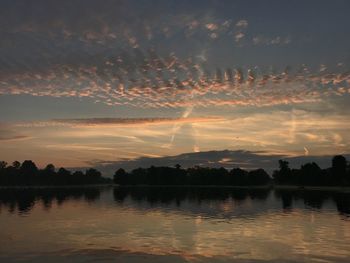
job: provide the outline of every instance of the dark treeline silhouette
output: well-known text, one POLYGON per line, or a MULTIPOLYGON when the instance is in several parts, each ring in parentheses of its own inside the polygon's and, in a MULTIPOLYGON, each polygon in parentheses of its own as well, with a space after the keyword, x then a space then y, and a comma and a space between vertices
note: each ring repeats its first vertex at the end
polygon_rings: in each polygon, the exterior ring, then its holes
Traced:
POLYGON ((117 170, 114 175, 114 183, 121 185, 215 185, 238 186, 260 186, 272 184, 310 186, 350 186, 350 172, 345 157, 338 155, 333 157, 332 162, 332 168, 322 169, 314 162, 304 164, 298 169, 290 169, 287 161, 279 160, 280 169, 274 172, 272 178, 262 169, 248 171, 238 168, 230 170, 223 168, 205 168, 196 166, 195 168, 182 169, 179 164, 174 167, 162 167, 138 168, 133 170, 129 173, 122 169, 117 170))
POLYGON ((338 155, 333 157, 332 162, 332 167, 325 169, 321 169, 315 162, 303 164, 299 169, 291 169, 288 162, 284 160, 279 160, 279 170, 274 171, 271 177, 262 169, 248 171, 238 168, 228 170, 224 168, 195 167, 184 169, 179 165, 172 167, 158 167, 152 166, 148 168, 138 168, 128 172, 121 168, 116 171, 112 181, 111 179, 102 177, 100 172, 93 168, 87 169, 85 172, 79 171, 72 172, 64 168, 60 168, 56 171, 55 167, 51 164, 47 165, 44 169, 38 169, 34 162, 26 159, 22 164, 16 161, 10 166, 6 162, 0 161, 0 186, 8 186, 21 185, 25 186, 36 185, 73 185, 115 183, 121 185, 179 185, 206 186, 210 185, 215 186, 266 186, 274 184, 281 185, 316 186, 350 186, 350 170, 345 156, 338 155))
POLYGON ((65 202, 71 200, 83 200, 88 202, 92 202, 100 198, 101 191, 105 189, 92 187, 86 188, 82 188, 76 187, 74 188, 39 188, 17 189, 12 188, 4 189, 0 189, 0 211, 4 206, 11 213, 17 212, 21 214, 24 214, 30 211, 37 203, 41 203, 45 209, 49 210, 53 204, 61 205, 65 202))
POLYGON ((186 169, 182 169, 179 164, 174 167, 156 167, 152 166, 149 168, 138 168, 133 170, 129 173, 122 169, 117 170, 114 176, 114 183, 122 185, 235 185, 239 186, 260 185, 268 185, 271 181, 270 176, 262 169, 253 170, 249 172, 239 168, 236 168, 229 171, 224 168, 205 168, 196 166, 196 167, 186 169))
POLYGON ((273 178, 276 184, 285 185, 313 186, 350 186, 350 171, 349 166, 345 157, 341 155, 333 156, 332 163, 332 167, 325 169, 321 169, 315 162, 303 164, 299 169, 293 169, 289 168, 289 163, 283 160, 279 160, 279 170, 273 172, 273 178))
POLYGON ((0 160, 0 186, 19 186, 42 185, 73 185, 96 184, 110 183, 112 181, 110 179, 102 177, 100 172, 93 168, 87 169, 84 174, 82 171, 78 171, 72 172, 64 168, 59 168, 57 172, 53 164, 49 164, 43 169, 38 169, 36 165, 33 161, 29 160, 25 160, 22 164, 17 161, 14 161, 13 164, 8 166, 6 162, 0 160))

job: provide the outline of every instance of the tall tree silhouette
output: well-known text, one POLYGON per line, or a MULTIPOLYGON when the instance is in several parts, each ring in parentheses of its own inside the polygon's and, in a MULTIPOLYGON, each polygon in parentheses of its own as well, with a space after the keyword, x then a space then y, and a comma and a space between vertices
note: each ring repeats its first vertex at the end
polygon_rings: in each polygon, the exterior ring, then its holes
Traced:
POLYGON ((273 176, 274 179, 277 183, 282 184, 292 184, 296 183, 296 179, 291 176, 291 168, 290 170, 288 161, 283 160, 279 160, 279 168, 281 168, 277 171, 274 171, 273 176))
POLYGON ((345 157, 341 155, 337 155, 333 157, 332 162, 332 168, 331 166, 332 175, 335 179, 337 181, 341 181, 342 183, 346 183, 346 170, 347 162, 345 157))

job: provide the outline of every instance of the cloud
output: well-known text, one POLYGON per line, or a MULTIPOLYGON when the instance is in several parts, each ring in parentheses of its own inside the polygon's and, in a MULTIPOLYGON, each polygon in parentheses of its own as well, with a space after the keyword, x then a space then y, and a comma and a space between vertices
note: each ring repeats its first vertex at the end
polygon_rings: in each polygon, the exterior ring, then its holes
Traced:
MULTIPOLYGON (((108 1, 97 5, 92 1, 79 1, 73 3, 64 3, 52 1, 39 1, 31 4, 33 12, 27 12, 27 6, 22 3, 3 5, 0 14, 0 26, 5 29, 0 32, 2 43, 0 55, 0 94, 25 94, 36 96, 91 98, 96 102, 112 106, 133 106, 139 108, 179 108, 192 106, 209 107, 263 106, 281 104, 295 104, 303 102, 315 102, 330 96, 344 96, 349 94, 349 72, 331 71, 330 65, 324 65, 328 70, 314 72, 297 70, 293 72, 263 70, 255 67, 238 70, 237 78, 232 77, 232 69, 227 70, 227 65, 237 65, 236 61, 228 55, 223 61, 218 55, 222 51, 213 44, 214 39, 219 42, 225 52, 231 52, 232 44, 236 47, 248 38, 248 20, 242 19, 234 22, 227 17, 211 15, 205 7, 203 12, 186 5, 192 11, 180 9, 170 16, 168 4, 159 3, 155 6, 135 1, 108 1), (205 49, 210 53, 203 56, 197 51, 205 49), (178 50, 180 41, 183 52, 178 50), (165 48, 156 49, 152 46, 161 46, 165 48), (251 73, 256 69, 256 73, 253 78, 251 73), (238 43, 233 43, 232 36, 238 43)), ((254 45, 280 45, 289 43, 292 38, 288 35, 265 36, 258 33, 252 39, 254 45)))
MULTIPOLYGON (((332 155, 350 152, 348 131, 350 127, 347 113, 338 114, 319 112, 312 112, 295 108, 292 112, 287 109, 276 110, 273 106, 267 111, 255 112, 255 108, 219 111, 215 111, 215 114, 222 117, 209 116, 197 117, 193 114, 198 114, 196 109, 186 118, 101 118, 69 119, 15 123, 7 129, 15 131, 11 136, 25 135, 33 139, 16 143, 16 148, 6 144, 2 155, 10 161, 8 157, 10 153, 18 158, 34 151, 40 159, 49 162, 59 161, 68 156, 80 156, 73 166, 81 165, 88 160, 100 159, 113 161, 125 158, 136 158, 147 155, 167 156, 190 152, 226 149, 232 150, 239 149, 245 149, 270 155, 289 156, 305 155, 305 146, 308 150, 310 155, 332 155), (50 149, 44 145, 51 145, 50 149)), ((177 116, 187 116, 191 111, 191 107, 181 112, 177 112, 177 116)), ((228 160, 223 157, 216 161, 229 164, 228 160)), ((205 112, 214 113, 211 108, 205 112)), ((3 133, 2 137, 8 138, 9 136, 3 133)), ((72 158, 70 165, 74 162, 72 158)))
POLYGON ((279 36, 273 37, 268 37, 260 35, 253 37, 253 39, 252 40, 254 45, 267 45, 265 46, 274 45, 286 45, 290 43, 291 43, 291 37, 288 36, 284 37, 279 36))
POLYGON ((21 135, 17 135, 15 136, 6 136, 8 137, 4 136, 6 137, 2 136, 0 137, 0 141, 13 141, 24 140, 29 139, 32 137, 21 135))
POLYGON ((306 102, 316 102, 333 97, 342 97, 350 94, 350 72, 341 73, 317 72, 305 73, 305 67, 294 72, 269 73, 265 74, 260 71, 256 74, 253 69, 247 69, 245 72, 239 69, 233 70, 229 69, 223 70, 217 68, 214 74, 206 73, 197 62, 189 64, 174 57, 162 58, 152 53, 147 60, 147 67, 143 64, 138 62, 140 58, 124 54, 119 65, 109 66, 104 63, 100 66, 86 66, 76 67, 68 66, 34 74, 22 74, 8 75, 0 80, 1 89, 0 94, 26 94, 38 96, 92 98, 96 102, 114 106, 122 105, 143 108, 185 108, 193 106, 205 107, 242 106, 265 106, 283 104, 296 104, 306 102), (160 75, 157 77, 150 77, 153 75, 160 75), (188 76, 183 78, 184 73, 188 76))
MULTIPOLYGON (((206 7, 204 13, 188 5, 189 10, 179 10, 170 16, 168 4, 159 3, 155 6, 135 1, 107 1, 97 5, 92 1, 83 1, 79 0, 73 3, 64 3, 52 1, 39 1, 31 4, 33 12, 27 12, 27 5, 20 3, 4 5, 0 12, 1 39, 4 39, 0 51, 0 95, 9 94, 16 95, 25 94, 35 96, 90 98, 95 102, 113 106, 131 106, 139 108, 163 108, 212 107, 263 106, 282 104, 295 104, 303 102, 316 102, 330 96, 344 96, 349 94, 349 72, 330 71, 305 72, 298 69, 294 72, 264 70, 256 67, 240 69, 233 79, 231 66, 237 65, 236 59, 225 56, 224 60, 219 56, 221 47, 227 54, 232 51, 231 46, 237 47, 248 38, 248 21, 244 19, 234 22, 226 17, 212 15, 206 7), (209 54, 200 55, 198 51, 207 50, 209 54), (214 45, 213 41, 220 41, 220 45, 214 45), (238 43, 232 43, 232 36, 238 43), (154 46, 164 47, 155 50, 154 46), (250 74, 255 70, 256 75, 250 74)), ((258 34, 253 39, 254 45, 282 45, 290 42, 291 37, 278 35, 269 37, 258 34)))
POLYGON ((194 117, 190 118, 186 116, 185 117, 175 118, 118 118, 92 118, 70 119, 55 119, 47 121, 40 121, 20 123, 15 124, 15 126, 20 127, 49 127, 60 126, 81 127, 85 127, 118 126, 141 125, 163 124, 188 123, 213 122, 221 121, 225 119, 221 117, 212 116, 202 117, 194 117))
POLYGON ((6 125, 0 124, 0 141, 4 142, 9 141, 15 141, 31 139, 32 137, 25 135, 22 134, 12 129, 11 129, 10 125, 6 125))
POLYGON ((236 27, 243 28, 249 27, 248 26, 248 21, 246 20, 240 20, 236 23, 236 27))
POLYGON ((241 32, 238 32, 235 36, 235 41, 238 42, 242 39, 244 38, 245 34, 241 32))

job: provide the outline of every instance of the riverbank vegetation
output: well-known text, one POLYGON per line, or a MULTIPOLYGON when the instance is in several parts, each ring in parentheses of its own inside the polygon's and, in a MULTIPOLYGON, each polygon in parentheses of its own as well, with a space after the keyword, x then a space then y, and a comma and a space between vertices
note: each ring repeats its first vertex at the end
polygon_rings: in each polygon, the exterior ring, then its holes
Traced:
POLYGON ((272 185, 285 186, 320 186, 325 187, 350 186, 350 171, 348 163, 344 156, 338 155, 333 157, 331 167, 326 169, 321 169, 315 162, 303 164, 299 169, 290 168, 289 163, 285 160, 279 160, 279 169, 273 172, 271 177, 264 169, 257 169, 248 171, 240 168, 227 169, 223 167, 219 168, 213 168, 196 166, 189 168, 183 168, 178 164, 173 167, 158 167, 152 166, 148 168, 138 168, 128 172, 121 168, 115 172, 113 179, 102 177, 100 172, 93 168, 89 168, 85 172, 79 171, 72 172, 64 168, 57 169, 51 164, 47 165, 44 169, 38 169, 34 162, 30 160, 26 160, 22 164, 16 161, 9 165, 6 162, 0 161, 0 186, 63 185, 82 185, 114 183, 120 185, 151 185, 158 186, 163 185, 182 186, 186 185, 191 186, 268 186, 272 185))
POLYGON ((332 167, 325 169, 321 169, 315 162, 303 164, 299 169, 291 169, 288 162, 284 160, 279 160, 279 169, 273 172, 271 178, 263 169, 259 169, 248 171, 239 168, 235 168, 230 170, 223 168, 210 168, 197 166, 192 168, 182 169, 180 165, 173 167, 159 167, 141 168, 135 169, 128 173, 121 168, 114 173, 114 183, 121 185, 205 185, 228 186, 259 186, 275 184, 280 185, 313 186, 350 186, 350 174, 349 167, 345 158, 341 155, 333 156, 332 163, 332 167))
POLYGON ((38 169, 35 163, 30 160, 25 160, 22 164, 15 160, 10 166, 6 162, 0 161, 0 186, 38 186, 42 185, 46 186, 59 185, 82 185, 99 184, 112 183, 111 179, 102 177, 100 172, 96 169, 90 168, 84 172, 80 171, 76 171, 72 172, 64 168, 59 168, 57 171, 53 164, 49 164, 43 169, 38 169))

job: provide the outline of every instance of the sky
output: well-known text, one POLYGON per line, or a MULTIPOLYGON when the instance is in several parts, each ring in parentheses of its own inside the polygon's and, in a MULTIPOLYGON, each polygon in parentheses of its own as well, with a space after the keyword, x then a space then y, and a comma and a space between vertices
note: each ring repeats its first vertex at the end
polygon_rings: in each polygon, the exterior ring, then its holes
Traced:
POLYGON ((66 167, 98 167, 110 172, 117 167, 134 168, 141 165, 173 165, 179 162, 187 166, 196 165, 253 168, 261 167, 273 169, 279 158, 302 161, 323 160, 322 165, 329 166, 331 155, 350 153, 349 139, 350 81, 350 2, 345 0, 307 1, 268 0, 264 1, 165 0, 78 0, 70 1, 36 0, 2 0, 0 6, 0 160, 8 161, 32 159, 41 167, 49 163, 66 167))

